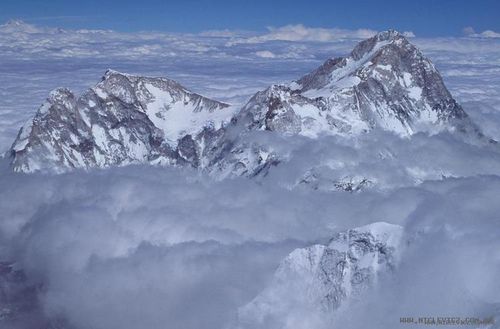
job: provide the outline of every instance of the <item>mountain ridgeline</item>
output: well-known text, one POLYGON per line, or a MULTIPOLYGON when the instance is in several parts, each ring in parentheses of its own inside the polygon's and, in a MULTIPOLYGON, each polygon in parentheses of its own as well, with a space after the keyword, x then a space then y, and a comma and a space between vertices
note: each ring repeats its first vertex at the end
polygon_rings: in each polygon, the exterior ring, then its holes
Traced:
POLYGON ((446 88, 439 73, 431 62, 399 32, 389 30, 359 43, 348 56, 329 59, 316 70, 289 84, 275 85, 257 93, 241 109, 198 95, 170 79, 135 76, 108 70, 101 81, 78 97, 62 87, 53 91, 31 120, 22 127, 11 149, 11 167, 18 172, 52 171, 62 172, 75 168, 100 168, 145 163, 160 165, 188 166, 225 175, 256 175, 280 161, 279 155, 266 147, 246 140, 245 136, 252 131, 265 130, 286 136, 297 135, 314 138, 324 135, 356 136, 379 128, 403 136, 409 136, 417 132, 457 131, 478 136, 483 135, 446 88))

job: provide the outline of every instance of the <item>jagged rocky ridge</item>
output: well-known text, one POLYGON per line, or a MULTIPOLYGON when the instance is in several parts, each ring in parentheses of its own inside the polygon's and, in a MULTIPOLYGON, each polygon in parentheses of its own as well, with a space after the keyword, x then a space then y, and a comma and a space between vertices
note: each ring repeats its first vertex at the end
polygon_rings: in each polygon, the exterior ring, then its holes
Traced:
POLYGON ((12 147, 13 159, 12 165, 15 171, 31 172, 37 170, 100 167, 138 163, 168 164, 179 165, 190 164, 196 167, 201 166, 195 153, 204 154, 204 146, 210 145, 210 140, 220 134, 224 121, 228 117, 229 105, 209 99, 192 92, 171 79, 139 77, 108 70, 101 81, 78 98, 68 89, 60 88, 52 91, 33 119, 24 125, 12 147))
POLYGON ((15 171, 59 170, 145 163, 168 165, 186 165, 225 175, 242 175, 253 176, 266 171, 280 161, 280 155, 265 145, 247 141, 246 136, 249 132, 261 130, 273 131, 283 135, 301 135, 312 138, 327 134, 354 136, 375 129, 389 130, 405 137, 419 131, 435 132, 445 129, 481 135, 479 130, 447 90, 438 72, 430 61, 401 34, 395 31, 386 31, 359 43, 347 57, 329 59, 316 70, 287 85, 274 85, 254 95, 244 107, 236 113, 229 105, 203 97, 189 91, 174 81, 169 79, 140 77, 108 71, 101 82, 78 98, 66 89, 56 89, 33 117, 21 130, 11 149, 12 166, 15 171))
POLYGON ((376 282, 378 276, 389 273, 397 266, 398 252, 403 236, 403 230, 401 226, 380 222, 345 231, 334 236, 326 246, 320 244, 294 250, 283 260, 276 271, 272 280, 268 286, 248 304, 239 309, 240 322, 251 327, 286 327, 285 323, 276 322, 289 320, 289 323, 297 323, 302 315, 310 311, 326 313, 333 312, 352 299, 361 297, 366 290, 376 282), (294 310, 301 310, 301 312, 294 321, 294 310))

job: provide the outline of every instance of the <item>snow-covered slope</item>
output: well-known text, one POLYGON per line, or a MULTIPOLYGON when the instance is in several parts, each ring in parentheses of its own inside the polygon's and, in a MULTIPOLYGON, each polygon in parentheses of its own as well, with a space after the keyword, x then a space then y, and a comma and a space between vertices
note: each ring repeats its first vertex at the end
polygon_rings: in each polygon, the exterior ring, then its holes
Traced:
POLYGON ((101 82, 78 98, 65 88, 53 91, 34 117, 21 130, 11 149, 12 166, 15 171, 30 172, 38 170, 52 170, 61 171, 73 168, 103 167, 136 163, 147 163, 167 165, 187 165, 210 171, 220 177, 231 175, 253 176, 262 173, 283 160, 283 156, 264 143, 249 141, 248 133, 263 130, 275 131, 280 135, 299 135, 314 138, 324 135, 356 136, 377 128, 390 131, 402 136, 409 136, 418 131, 436 132, 442 130, 467 132, 475 136, 482 136, 479 130, 447 90, 438 72, 430 61, 401 34, 395 31, 385 31, 358 44, 348 57, 330 59, 314 71, 287 85, 275 85, 254 95, 237 114, 226 104, 190 92, 173 80, 141 77, 108 71, 101 82))
POLYGON ((12 147, 13 167, 15 171, 31 172, 36 170, 99 167, 134 163, 187 164, 198 166, 199 157, 197 153, 203 153, 203 147, 208 144, 214 132, 230 119, 232 113, 229 105, 209 99, 189 91, 175 81, 163 78, 138 77, 109 70, 105 74, 102 81, 78 98, 69 90, 62 88, 52 91, 47 100, 40 108, 33 119, 24 125, 12 147))
MULTIPOLYGON (((417 132, 436 133, 443 130, 465 133, 475 139, 483 137, 481 132, 447 90, 439 73, 431 62, 399 32, 391 30, 379 33, 373 37, 359 43, 347 57, 329 59, 317 69, 297 80, 285 85, 274 85, 263 91, 256 93, 231 122, 239 134, 231 149, 218 164, 224 174, 255 175, 264 172, 284 159, 283 155, 268 145, 248 141, 246 134, 261 130, 273 131, 283 136, 299 135, 315 139, 326 134, 350 138, 377 129, 388 131, 400 136, 408 137, 417 132)), ((351 191, 366 187, 367 179, 362 177, 352 185, 352 175, 357 173, 348 173, 350 177, 337 177, 329 179, 333 188, 351 191)), ((304 172, 303 183, 318 180, 312 175, 304 172)))
POLYGON ((402 227, 384 222, 378 222, 369 225, 353 229, 340 233, 332 239, 328 245, 314 245, 306 248, 296 249, 283 260, 275 273, 270 285, 266 288, 248 304, 240 308, 239 315, 242 327, 275 327, 285 328, 300 327, 301 318, 309 312, 331 312, 337 309, 351 298, 358 297, 377 280, 377 276, 392 269, 397 263, 397 254, 403 232, 402 227))
POLYGON ((467 115, 446 88, 439 73, 431 62, 400 33, 391 30, 379 33, 375 36, 359 43, 347 57, 329 59, 316 70, 287 85, 274 85, 254 96, 242 110, 239 117, 252 129, 263 129, 277 131, 286 134, 299 134, 304 136, 313 137, 323 134, 355 135, 377 127, 406 136, 418 131, 437 131, 444 129, 476 130, 467 115))

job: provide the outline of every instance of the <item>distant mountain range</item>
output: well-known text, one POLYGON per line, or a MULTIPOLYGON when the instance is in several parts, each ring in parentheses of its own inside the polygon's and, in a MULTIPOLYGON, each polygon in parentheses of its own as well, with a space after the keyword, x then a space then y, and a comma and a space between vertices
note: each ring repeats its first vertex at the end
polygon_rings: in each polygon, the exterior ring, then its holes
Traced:
POLYGON ((100 168, 141 163, 164 165, 188 166, 225 175, 256 175, 279 163, 281 156, 263 144, 250 143, 245 137, 250 131, 267 130, 286 136, 297 135, 314 138, 324 135, 358 136, 374 129, 390 131, 401 136, 410 136, 417 132, 457 131, 482 137, 481 132, 447 90, 439 73, 431 62, 399 32, 388 30, 359 43, 348 56, 329 59, 317 69, 297 80, 285 85, 274 85, 254 95, 241 109, 198 95, 170 79, 135 76, 107 70, 101 82, 78 97, 65 88, 54 89, 32 119, 22 127, 11 149, 11 164, 14 171, 23 172, 48 171, 62 172, 75 168, 100 168))

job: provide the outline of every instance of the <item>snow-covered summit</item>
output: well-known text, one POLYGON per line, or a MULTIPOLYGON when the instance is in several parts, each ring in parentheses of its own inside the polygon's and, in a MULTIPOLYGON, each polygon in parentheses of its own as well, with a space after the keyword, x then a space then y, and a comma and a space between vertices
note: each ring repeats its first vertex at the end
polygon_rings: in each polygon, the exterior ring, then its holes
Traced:
POLYGON ((239 312, 241 324, 254 328, 266 327, 266 324, 273 324, 279 327, 290 327, 286 324, 295 323, 301 319, 295 318, 301 314, 294 314, 294 309, 303 312, 332 312, 336 310, 350 299, 360 297, 367 288, 374 284, 378 276, 386 272, 390 272, 397 264, 397 258, 403 234, 402 226, 382 222, 378 222, 369 225, 341 232, 332 238, 328 245, 315 245, 305 248, 300 248, 293 251, 282 261, 275 273, 270 285, 266 288, 248 304, 241 308, 239 312), (278 323, 283 320, 287 323, 278 323))
POLYGON ((378 33, 373 37, 359 43, 348 56, 329 59, 317 69, 288 85, 275 85, 255 95, 242 110, 240 116, 252 128, 272 130, 287 134, 297 134, 313 137, 323 134, 355 135, 376 128, 392 131, 405 137, 419 131, 438 131, 444 129, 478 131, 467 115, 446 88, 439 73, 429 59, 424 56, 403 34, 393 30, 378 33))
POLYGON ((28 24, 21 20, 14 20, 14 19, 8 21, 0 26, 0 31, 6 33, 24 32, 25 33, 35 33, 40 32, 38 28, 32 25, 28 24))
POLYGON ((193 139, 203 131, 207 133, 221 128, 230 118, 232 113, 228 104, 215 101, 192 92, 172 79, 141 77, 108 70, 101 81, 78 98, 69 89, 59 88, 51 92, 45 103, 40 107, 35 116, 24 125, 12 147, 13 165, 14 170, 27 172, 50 169, 63 170, 76 167, 84 168, 147 162, 168 164, 195 161, 192 153, 197 151, 197 146, 193 139))
POLYGON ((6 22, 0 26, 0 33, 6 33, 15 35, 20 34, 26 34, 47 33, 60 33, 64 31, 63 29, 57 28, 40 27, 27 23, 22 20, 18 19, 11 19, 6 22))

